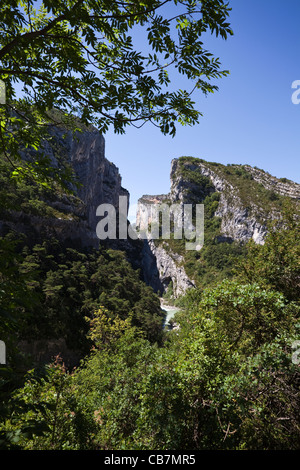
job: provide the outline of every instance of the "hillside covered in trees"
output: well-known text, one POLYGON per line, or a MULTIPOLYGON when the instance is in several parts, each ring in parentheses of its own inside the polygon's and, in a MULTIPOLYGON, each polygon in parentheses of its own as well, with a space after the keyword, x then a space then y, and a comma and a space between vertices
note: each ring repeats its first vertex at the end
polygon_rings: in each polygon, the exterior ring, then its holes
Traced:
MULTIPOLYGON (((299 221, 295 203, 282 202, 282 220, 272 221, 264 244, 258 245, 252 239, 227 263, 220 265, 218 279, 190 289, 176 300, 179 310, 174 319, 179 328, 163 329, 164 316, 157 294, 141 279, 140 272, 132 267, 124 251, 104 247, 88 250, 55 239, 39 240, 10 230, 1 239, 1 337, 6 340, 8 356, 7 365, 1 367, 1 447, 8 449, 88 449, 93 450, 155 449, 159 450, 202 449, 296 449, 299 441, 299 359, 297 349, 299 334, 300 246, 299 221), (62 349, 63 354, 50 361, 43 357, 41 345, 48 343, 62 349), (35 344, 41 355, 30 356, 24 344, 35 344)), ((31 183, 25 181, 12 183, 2 171, 2 197, 10 193, 21 203, 24 193, 28 194, 26 208, 28 215, 36 213, 38 201, 31 183)), ((9 220, 9 208, 1 216, 9 220)), ((49 207, 46 217, 53 216, 49 207)))

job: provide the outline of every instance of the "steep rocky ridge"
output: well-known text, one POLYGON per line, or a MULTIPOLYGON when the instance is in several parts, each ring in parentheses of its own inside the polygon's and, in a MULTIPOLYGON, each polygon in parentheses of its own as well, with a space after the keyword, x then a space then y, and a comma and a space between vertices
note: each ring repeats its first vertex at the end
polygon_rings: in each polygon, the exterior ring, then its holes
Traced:
MULTIPOLYGON (((212 184, 209 192, 220 192, 220 201, 214 216, 221 217, 221 234, 233 240, 247 242, 252 238, 256 243, 262 244, 267 233, 267 222, 280 216, 280 201, 284 196, 300 201, 300 185, 293 182, 283 182, 263 171, 253 168, 248 165, 224 165, 206 162, 202 160, 184 158, 177 160, 173 160, 171 164, 171 186, 169 198, 172 202, 180 201, 184 203, 192 202, 190 195, 194 190, 195 183, 186 176, 186 170, 197 173, 209 178, 212 184)), ((203 202, 205 197, 208 193, 203 192, 203 197, 198 199, 198 203, 203 202)))
MULTIPOLYGON (((206 213, 206 227, 216 224, 214 230, 208 229, 208 238, 205 242, 204 253, 189 262, 190 269, 188 275, 186 271, 185 255, 180 245, 174 245, 174 241, 160 240, 155 242, 148 237, 144 242, 143 256, 144 262, 144 269, 148 270, 147 275, 147 280, 157 291, 158 287, 164 291, 172 284, 174 298, 178 297, 190 287, 196 284, 193 274, 194 269, 201 273, 201 266, 209 264, 208 260, 221 253, 224 259, 234 251, 235 255, 242 246, 252 239, 256 244, 263 244, 268 231, 268 222, 280 218, 282 205, 286 199, 292 200, 296 205, 300 199, 300 185, 284 178, 278 179, 259 169, 246 165, 225 165, 209 162, 191 157, 182 157, 171 162, 170 183, 170 191, 167 195, 152 196, 146 195, 139 199, 137 211, 137 228, 146 230, 148 225, 152 223, 152 215, 147 220, 147 213, 151 215, 151 206, 164 202, 170 204, 191 204, 201 203, 205 206, 209 205, 209 214, 206 213), (179 248, 180 254, 175 252, 179 248)), ((222 262, 219 262, 219 273, 223 269, 222 262)))
POLYGON ((244 169, 250 173, 255 181, 263 185, 267 190, 274 191, 280 195, 289 197, 293 199, 300 200, 300 185, 286 178, 277 178, 271 175, 263 170, 248 165, 244 165, 244 169))
POLYGON ((96 232, 96 226, 99 219, 96 215, 96 208, 103 203, 112 204, 118 211, 119 203, 119 196, 126 196, 129 204, 129 192, 122 187, 120 174, 118 168, 105 157, 105 141, 102 135, 95 129, 86 129, 75 134, 61 127, 52 127, 50 131, 50 138, 46 138, 43 143, 42 151, 51 162, 53 166, 58 166, 62 160, 74 170, 76 179, 81 185, 72 187, 74 194, 72 195, 59 192, 55 194, 47 193, 43 200, 45 209, 37 212, 22 210, 24 203, 20 210, 11 210, 8 217, 1 217, 0 230, 2 234, 9 229, 13 229, 20 233, 33 233, 36 240, 52 236, 64 242, 68 240, 84 247, 98 247, 99 243, 96 232))

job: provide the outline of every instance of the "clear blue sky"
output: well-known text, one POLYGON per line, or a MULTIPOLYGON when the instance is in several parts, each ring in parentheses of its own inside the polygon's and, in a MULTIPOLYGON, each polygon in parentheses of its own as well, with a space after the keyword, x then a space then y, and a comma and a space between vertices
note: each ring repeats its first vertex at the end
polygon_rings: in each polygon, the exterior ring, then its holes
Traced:
POLYGON ((230 163, 247 164, 261 168, 278 177, 285 177, 300 183, 300 106, 292 103, 291 96, 294 91, 291 87, 294 80, 300 80, 300 0, 228 0, 232 9, 230 20, 235 35, 226 40, 210 38, 205 42, 205 46, 220 58, 223 68, 231 71, 228 77, 218 80, 219 91, 206 97, 199 93, 194 99, 203 115, 198 126, 190 127, 178 126, 176 138, 163 136, 157 128, 147 125, 140 129, 128 128, 125 135, 115 135, 111 130, 105 135, 106 145, 106 157, 119 168, 122 178, 122 184, 131 193, 131 204, 135 204, 143 194, 159 194, 168 193, 170 186, 169 174, 171 159, 186 155, 226 164, 230 163))

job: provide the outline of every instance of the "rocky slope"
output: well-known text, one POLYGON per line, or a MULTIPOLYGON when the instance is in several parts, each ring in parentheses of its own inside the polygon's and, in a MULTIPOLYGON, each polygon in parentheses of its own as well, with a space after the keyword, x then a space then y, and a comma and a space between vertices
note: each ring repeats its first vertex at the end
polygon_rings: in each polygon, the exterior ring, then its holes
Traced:
POLYGON ((69 131, 60 127, 53 127, 50 132, 51 137, 44 140, 42 150, 47 158, 51 161, 53 166, 58 166, 62 160, 74 170, 76 179, 81 185, 72 189, 76 192, 72 195, 61 193, 43 195, 44 210, 22 210, 24 203, 20 210, 14 210, 10 211, 9 217, 1 217, 0 228, 0 234, 4 233, 9 229, 13 229, 20 233, 30 233, 36 240, 53 237, 63 241, 69 240, 83 247, 91 247, 95 248, 99 246, 99 240, 96 233, 96 226, 99 219, 96 215, 96 208, 103 203, 110 203, 118 210, 119 204, 119 196, 126 196, 129 204, 129 192, 122 187, 120 174, 117 167, 105 158, 105 141, 102 135, 95 129, 85 130, 74 135, 69 131))
POLYGON ((222 262, 227 262, 228 256, 238 253, 239 249, 251 239, 256 243, 263 244, 268 230, 268 223, 273 220, 279 218, 282 206, 285 200, 289 199, 296 203, 300 201, 300 185, 284 178, 278 179, 259 169, 246 165, 224 165, 209 162, 191 157, 183 157, 172 160, 170 176, 170 194, 155 196, 144 195, 138 202, 137 215, 137 229, 146 229, 152 221, 151 207, 161 203, 176 204, 190 204, 203 203, 206 210, 206 223, 204 236, 205 240, 203 252, 200 256, 195 256, 193 261, 189 253, 188 264, 182 245, 174 244, 174 240, 152 240, 150 236, 144 242, 143 255, 142 259, 144 268, 147 274, 147 281, 156 290, 165 291, 172 285, 173 296, 177 297, 182 294, 190 287, 196 284, 194 273, 198 272, 198 280, 203 272, 207 273, 209 261, 216 269, 212 271, 211 276, 223 270, 222 262), (187 274, 186 266, 190 266, 187 274))

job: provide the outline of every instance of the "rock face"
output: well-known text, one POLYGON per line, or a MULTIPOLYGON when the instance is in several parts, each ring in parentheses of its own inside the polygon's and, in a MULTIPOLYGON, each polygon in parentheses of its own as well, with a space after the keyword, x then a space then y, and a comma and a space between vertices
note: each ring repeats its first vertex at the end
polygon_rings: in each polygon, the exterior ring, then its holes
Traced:
MULTIPOLYGON (((183 157, 171 161, 170 184, 170 191, 167 195, 152 196, 146 195, 139 199, 137 211, 137 228, 147 230, 153 219, 152 212, 148 209, 160 203, 177 204, 199 204, 204 203, 206 197, 218 192, 218 203, 213 215, 221 219, 220 232, 216 236, 218 242, 237 242, 243 244, 251 239, 258 244, 263 244, 267 233, 267 223, 280 217, 280 205, 284 198, 289 198, 297 202, 300 198, 300 185, 284 178, 278 179, 261 170, 245 165, 224 165, 206 162, 203 160, 190 157, 183 157)), ((194 285, 194 281, 187 276, 183 266, 183 258, 170 250, 167 240, 157 243, 149 237, 144 242, 142 261, 146 280, 156 290, 165 291, 172 281, 174 297, 182 294, 190 287, 194 285)))
MULTIPOLYGON (((143 236, 143 244, 141 252, 141 259, 140 263, 144 281, 153 288, 153 290, 161 295, 169 289, 172 289, 172 295, 176 298, 185 293, 187 289, 195 286, 194 281, 188 278, 183 265, 183 257, 177 253, 172 252, 169 248, 167 241, 158 244, 156 240, 152 240, 153 232, 147 233, 147 237, 143 236)), ((152 213, 152 208, 157 204, 163 204, 167 196, 144 196, 138 201, 136 221, 136 226, 139 231, 147 231, 152 222, 156 223, 156 217, 154 216, 155 210, 152 213)))
MULTIPOLYGON (((209 178, 212 184, 210 191, 203 191, 203 198, 198 201, 200 203, 204 201, 205 196, 215 191, 221 194, 217 211, 215 212, 215 216, 220 217, 222 221, 221 226, 221 233, 225 238, 239 241, 246 242, 253 238, 256 243, 263 244, 267 232, 265 224, 259 222, 255 216, 249 214, 249 208, 245 207, 238 194, 236 187, 209 167, 203 163, 187 163, 183 166, 191 171, 198 171, 202 175, 209 178)), ((190 199, 191 185, 189 181, 184 179, 180 171, 178 171, 178 160, 174 159, 171 164, 171 181, 170 200, 174 202, 179 201, 183 203, 189 203, 190 199)))
MULTIPOLYGON (((61 149, 64 149, 65 157, 70 163, 73 169, 81 186, 76 191, 77 195, 84 205, 84 216, 86 219, 88 227, 86 233, 86 237, 81 237, 84 245, 98 246, 99 241, 96 234, 96 226, 99 219, 96 215, 97 207, 101 204, 112 204, 118 211, 119 203, 119 196, 127 196, 129 205, 129 192, 121 186, 121 178, 118 168, 112 163, 105 158, 105 141, 103 136, 95 129, 81 132, 74 136, 69 130, 65 136, 65 131, 55 128, 54 133, 54 137, 61 149)), ((54 158, 53 151, 50 147, 47 154, 54 158)))
POLYGON ((79 135, 78 142, 70 137, 68 144, 70 159, 72 165, 79 180, 82 185, 77 192, 78 196, 84 203, 86 207, 87 217, 88 222, 92 230, 96 232, 96 226, 99 219, 96 217, 96 210, 99 205, 104 203, 111 204, 117 209, 119 205, 119 196, 126 196, 129 204, 129 192, 121 186, 121 178, 118 168, 112 163, 105 158, 105 142, 103 137, 96 129, 95 131, 85 132, 79 135))
POLYGON ((176 253, 167 251, 163 246, 157 246, 152 238, 145 240, 143 245, 141 266, 145 282, 152 287, 155 292, 162 294, 167 291, 171 287, 173 296, 177 298, 182 295, 190 288, 195 286, 193 280, 189 279, 184 268, 181 264, 183 261, 183 257, 176 253))
POLYGON ((165 241, 161 244, 157 244, 156 240, 152 239, 154 233, 152 224, 157 225, 158 219, 158 214, 156 208, 165 204, 167 199, 167 195, 158 195, 154 196, 144 195, 138 202, 136 220, 136 226, 139 232, 145 231, 147 236, 143 235, 143 245, 141 255, 141 267, 145 282, 153 288, 155 292, 162 294, 169 288, 171 289, 175 298, 184 294, 188 288, 194 287, 194 283, 187 275, 183 266, 183 257, 177 253, 170 251, 167 241, 165 241))
POLYGON ((289 197, 293 199, 300 200, 300 186, 299 184, 285 178, 281 178, 279 179, 257 168, 254 168, 248 165, 244 165, 244 167, 252 176, 255 181, 264 186, 267 190, 274 191, 280 195, 289 197))
POLYGON ((119 202, 119 196, 126 196, 129 204, 129 192, 122 187, 119 169, 105 158, 105 141, 102 135, 95 129, 85 130, 76 134, 59 127, 53 127, 50 132, 50 138, 44 140, 42 150, 45 156, 50 159, 53 166, 58 166, 61 159, 74 170, 76 178, 80 182, 80 187, 74 187, 75 195, 59 194, 52 200, 46 201, 51 207, 64 213, 63 217, 48 217, 30 215, 22 213, 14 213, 13 221, 5 222, 8 227, 24 233, 29 232, 35 234, 35 239, 53 236, 64 242, 70 240, 84 247, 92 247, 96 248, 100 245, 96 232, 96 226, 100 219, 96 215, 97 206, 104 203, 113 205, 118 212, 119 202))

